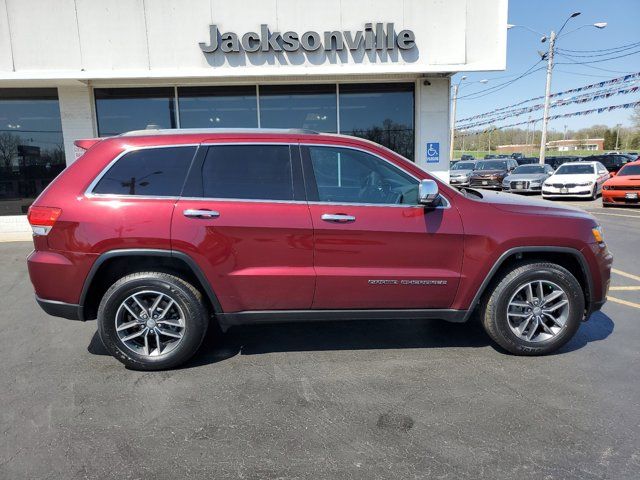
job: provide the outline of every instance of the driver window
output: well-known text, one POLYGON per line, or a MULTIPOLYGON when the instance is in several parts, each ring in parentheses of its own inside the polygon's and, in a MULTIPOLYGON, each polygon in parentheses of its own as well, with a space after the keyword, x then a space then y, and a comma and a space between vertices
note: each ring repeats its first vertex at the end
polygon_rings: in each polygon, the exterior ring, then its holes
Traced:
POLYGON ((319 200, 323 202, 344 203, 379 204, 409 204, 416 205, 418 201, 418 181, 387 162, 373 155, 357 150, 334 147, 317 147, 309 146, 309 152, 312 166, 316 180, 319 200))

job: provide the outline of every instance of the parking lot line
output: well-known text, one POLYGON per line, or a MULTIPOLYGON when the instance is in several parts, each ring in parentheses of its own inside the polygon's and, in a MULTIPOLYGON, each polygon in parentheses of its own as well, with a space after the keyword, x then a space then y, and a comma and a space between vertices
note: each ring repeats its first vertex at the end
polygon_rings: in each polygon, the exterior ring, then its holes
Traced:
POLYGON ((640 290, 640 286, 615 286, 608 289, 611 291, 635 291, 640 290))
POLYGON ((617 214, 615 213, 608 213, 592 210, 588 212, 597 215, 604 215, 611 216, 624 217, 640 219, 640 215, 617 214))
POLYGON ((615 303, 618 303, 623 305, 632 307, 638 309, 640 309, 640 304, 620 299, 619 299, 615 297, 607 296, 607 299, 615 303))
POLYGON ((629 278, 640 282, 640 276, 635 275, 616 269, 611 268, 612 273, 629 278))

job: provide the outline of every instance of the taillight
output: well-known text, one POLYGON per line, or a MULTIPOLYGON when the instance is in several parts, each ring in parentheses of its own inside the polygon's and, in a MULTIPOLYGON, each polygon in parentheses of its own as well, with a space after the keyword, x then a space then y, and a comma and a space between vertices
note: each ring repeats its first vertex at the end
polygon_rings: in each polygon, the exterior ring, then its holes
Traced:
POLYGON ((31 226, 34 235, 47 235, 59 217, 62 212, 61 208, 50 207, 31 206, 28 211, 27 218, 31 226))

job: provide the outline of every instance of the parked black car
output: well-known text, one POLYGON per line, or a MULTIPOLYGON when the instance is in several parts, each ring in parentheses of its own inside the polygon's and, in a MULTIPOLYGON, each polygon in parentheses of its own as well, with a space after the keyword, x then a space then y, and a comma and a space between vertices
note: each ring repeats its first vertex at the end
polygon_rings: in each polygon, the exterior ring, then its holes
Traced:
POLYGON ((517 160, 521 158, 524 158, 524 154, 519 152, 515 152, 511 154, 511 158, 513 158, 517 160))
POLYGON ((596 161, 602 163, 609 172, 617 172, 620 168, 632 159, 626 155, 620 154, 607 154, 605 155, 594 155, 586 157, 581 158, 582 161, 596 161))
POLYGON ((478 161, 474 170, 470 176, 469 181, 469 186, 474 187, 500 190, 502 187, 502 183, 505 177, 518 166, 514 159, 509 158, 505 159, 495 159, 478 161))
POLYGON ((561 165, 568 162, 579 161, 582 159, 580 157, 568 156, 546 156, 545 159, 545 164, 549 165, 553 168, 556 169, 561 165))
POLYGON ((471 161, 475 159, 476 158, 472 155, 468 154, 462 154, 460 160, 463 161, 471 161))
POLYGON ((539 163, 539 158, 537 157, 520 157, 515 159, 519 166, 520 165, 526 165, 539 163))

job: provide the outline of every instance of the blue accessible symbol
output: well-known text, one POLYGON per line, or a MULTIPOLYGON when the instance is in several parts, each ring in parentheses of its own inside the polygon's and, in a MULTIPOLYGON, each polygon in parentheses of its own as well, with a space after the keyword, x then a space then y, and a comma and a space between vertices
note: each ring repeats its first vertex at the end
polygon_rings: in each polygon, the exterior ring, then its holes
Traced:
POLYGON ((440 147, 439 142, 432 142, 428 143, 427 142, 426 161, 428 163, 439 163, 439 153, 440 147))

